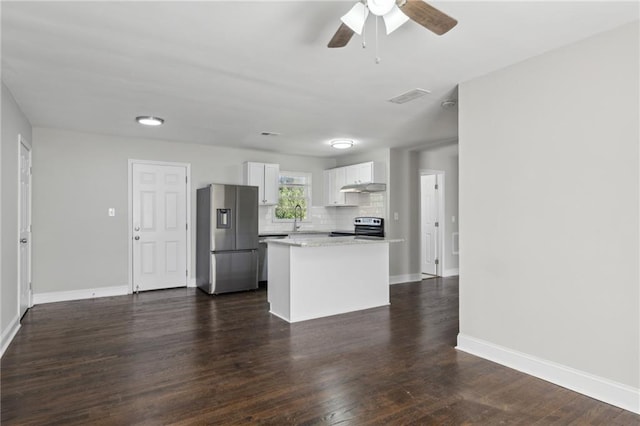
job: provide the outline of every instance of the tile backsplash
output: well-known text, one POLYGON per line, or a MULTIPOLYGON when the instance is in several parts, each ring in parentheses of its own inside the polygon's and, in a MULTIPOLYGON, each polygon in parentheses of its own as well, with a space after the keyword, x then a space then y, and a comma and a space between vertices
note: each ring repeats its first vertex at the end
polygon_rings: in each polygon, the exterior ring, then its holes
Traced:
MULTIPOLYGON (((308 217, 301 225, 300 229, 309 231, 316 230, 322 231, 343 230, 353 230, 353 218, 360 216, 364 216, 381 217, 386 219, 386 192, 379 192, 377 193, 364 193, 358 194, 359 201, 359 206, 355 207, 310 207, 308 217)), ((293 229, 293 222, 273 222, 275 206, 259 206, 259 233, 278 232, 287 232, 293 229)))

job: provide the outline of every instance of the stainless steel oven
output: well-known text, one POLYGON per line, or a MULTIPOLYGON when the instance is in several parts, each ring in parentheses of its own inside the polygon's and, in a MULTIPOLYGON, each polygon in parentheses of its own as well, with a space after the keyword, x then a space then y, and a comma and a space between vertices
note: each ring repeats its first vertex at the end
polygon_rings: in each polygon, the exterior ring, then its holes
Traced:
POLYGON ((373 237, 385 237, 384 220, 385 219, 376 217, 356 217, 354 220, 354 231, 352 232, 337 231, 330 234, 331 237, 348 236, 373 237))

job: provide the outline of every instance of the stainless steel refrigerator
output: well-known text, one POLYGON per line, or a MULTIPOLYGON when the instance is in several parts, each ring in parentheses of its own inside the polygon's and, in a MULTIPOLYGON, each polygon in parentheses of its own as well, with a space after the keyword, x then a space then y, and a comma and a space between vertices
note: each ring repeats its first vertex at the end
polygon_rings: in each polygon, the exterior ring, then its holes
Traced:
POLYGON ((209 294, 216 294, 255 289, 258 289, 258 187, 250 186, 213 184, 197 190, 196 253, 196 282, 198 287, 209 294))

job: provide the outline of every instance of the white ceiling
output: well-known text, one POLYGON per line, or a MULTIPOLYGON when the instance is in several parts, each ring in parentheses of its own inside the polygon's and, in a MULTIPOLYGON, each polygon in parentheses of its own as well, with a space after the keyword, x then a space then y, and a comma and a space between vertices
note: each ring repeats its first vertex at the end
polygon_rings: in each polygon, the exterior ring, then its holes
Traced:
POLYGON ((326 45, 353 1, 89 2, 2 2, 2 78, 33 125, 107 134, 249 148, 315 156, 334 156, 339 153, 327 146, 330 138, 353 137, 359 144, 348 153, 380 148, 429 144, 457 137, 457 109, 442 110, 441 101, 455 96, 458 83, 637 19, 638 2, 429 2, 460 22, 451 32, 439 37, 411 21, 387 37, 382 28, 377 42, 381 64, 375 64, 375 26, 371 15, 367 27, 367 49, 361 49, 361 37, 356 35, 345 49, 327 49, 326 45), (417 87, 431 90, 431 94, 400 106, 386 100, 417 87), (133 121, 136 115, 155 115, 167 119, 161 128, 144 128, 133 121), (261 131, 279 132, 281 136, 260 136, 261 131))

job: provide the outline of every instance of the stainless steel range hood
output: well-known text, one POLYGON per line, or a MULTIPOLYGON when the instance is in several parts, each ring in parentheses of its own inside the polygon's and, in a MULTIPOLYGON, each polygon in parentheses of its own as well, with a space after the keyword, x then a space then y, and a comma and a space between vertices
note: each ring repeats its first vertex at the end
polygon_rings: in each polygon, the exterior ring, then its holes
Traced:
POLYGON ((382 192, 386 191, 386 184, 382 183, 365 183, 363 184, 356 184, 346 185, 341 188, 339 192, 362 193, 367 193, 382 192))

